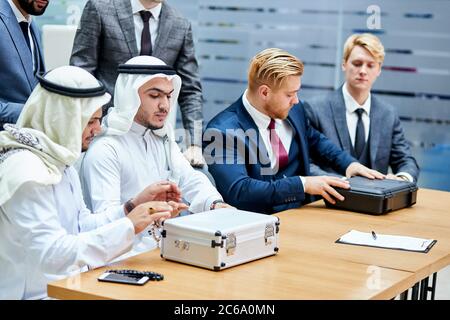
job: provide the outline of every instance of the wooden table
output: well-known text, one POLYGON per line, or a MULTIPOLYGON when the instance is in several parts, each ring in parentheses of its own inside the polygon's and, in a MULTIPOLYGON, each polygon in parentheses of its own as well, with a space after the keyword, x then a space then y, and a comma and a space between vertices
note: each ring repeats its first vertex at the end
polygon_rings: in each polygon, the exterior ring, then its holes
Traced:
POLYGON ((278 213, 281 221, 280 248, 278 255, 217 272, 163 260, 157 250, 140 255, 109 267, 97 269, 77 276, 48 284, 48 296, 60 299, 242 299, 390 299, 405 291, 419 281, 450 264, 450 213, 446 207, 450 207, 450 193, 428 190, 419 190, 418 205, 411 208, 400 210, 384 216, 373 216, 325 208, 322 201, 294 210, 278 213), (366 231, 374 230, 378 233, 405 235, 437 239, 437 243, 428 254, 337 244, 335 240, 351 229, 366 231), (159 282, 149 282, 142 287, 97 282, 98 275, 111 268, 121 268, 156 271, 164 274, 166 280, 159 282))
MULTIPOLYGON (((323 204, 319 206, 311 207, 304 210, 297 210, 281 213, 284 232, 297 232, 297 240, 300 251, 312 254, 319 253, 323 257, 341 260, 386 268, 406 271, 414 273, 418 281, 443 268, 450 264, 450 228, 411 222, 400 221, 383 216, 376 216, 364 215, 343 211, 328 209, 323 204), (402 235, 439 240, 427 254, 413 252, 347 245, 334 243, 340 236, 346 233, 352 229, 365 232, 374 231, 379 234, 402 235), (298 219, 301 223, 295 224, 298 219)), ((413 208, 398 210, 405 216, 419 209, 413 208)), ((279 247, 283 248, 283 242, 279 247)))

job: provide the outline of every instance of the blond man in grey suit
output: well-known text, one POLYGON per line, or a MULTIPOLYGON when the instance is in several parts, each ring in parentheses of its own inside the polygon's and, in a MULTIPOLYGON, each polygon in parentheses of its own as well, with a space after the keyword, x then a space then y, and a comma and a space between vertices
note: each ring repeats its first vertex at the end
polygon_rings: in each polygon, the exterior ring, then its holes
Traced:
MULTIPOLYGON (((406 180, 412 182, 417 182, 420 170, 407 142, 398 116, 394 107, 371 93, 372 86, 381 73, 385 52, 384 48, 379 38, 372 34, 352 34, 344 43, 342 70, 345 74, 345 82, 340 88, 326 96, 315 97, 308 100, 304 105, 306 113, 311 125, 327 137, 342 149, 347 151, 363 165, 387 175, 388 179, 406 180), (387 173, 390 166, 392 173, 387 173)), ((326 172, 334 173, 332 169, 327 167, 319 167, 313 164, 311 168, 312 175, 322 175, 326 172)))
POLYGON ((182 80, 182 86, 178 101, 180 106, 184 128, 189 132, 191 138, 188 149, 185 154, 192 165, 197 166, 204 164, 201 155, 201 141, 193 141, 193 137, 201 138, 201 126, 197 129, 194 124, 203 120, 202 109, 202 90, 198 73, 198 65, 195 55, 191 23, 163 0, 88 0, 84 9, 78 30, 76 34, 70 64, 84 68, 105 84, 109 92, 113 94, 115 84, 118 74, 117 69, 118 65, 124 63, 133 57, 141 55, 151 55, 162 60, 168 65, 173 67, 182 80))

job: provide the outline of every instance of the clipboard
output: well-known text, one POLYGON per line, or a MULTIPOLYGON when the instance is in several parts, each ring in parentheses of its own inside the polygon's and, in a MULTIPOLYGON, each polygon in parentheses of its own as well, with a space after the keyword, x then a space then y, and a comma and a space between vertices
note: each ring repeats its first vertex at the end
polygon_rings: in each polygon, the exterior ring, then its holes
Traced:
POLYGON ((437 240, 431 239, 425 239, 405 236, 401 236, 378 234, 375 240, 372 236, 372 233, 366 233, 354 230, 351 230, 335 241, 335 243, 359 246, 371 247, 385 249, 407 251, 427 254, 437 242, 437 240), (423 246, 419 246, 421 242, 423 246))

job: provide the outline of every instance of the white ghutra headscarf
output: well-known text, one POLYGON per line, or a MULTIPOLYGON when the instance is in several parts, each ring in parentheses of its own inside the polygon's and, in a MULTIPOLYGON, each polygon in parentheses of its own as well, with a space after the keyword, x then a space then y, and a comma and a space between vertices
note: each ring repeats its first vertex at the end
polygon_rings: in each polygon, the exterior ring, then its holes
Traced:
MULTIPOLYGON (((122 135, 128 133, 140 106, 141 102, 138 91, 145 83, 155 78, 162 77, 171 81, 174 89, 170 99, 170 114, 177 106, 177 102, 181 86, 181 79, 176 73, 173 68, 168 66, 160 59, 150 56, 138 56, 129 60, 124 64, 119 66, 119 75, 115 86, 114 97, 114 107, 110 108, 108 115, 104 118, 103 125, 105 129, 105 135, 122 135)), ((162 129, 150 130, 153 134, 162 139, 164 146, 165 154, 168 165, 171 172, 169 179, 173 182, 178 183, 180 175, 177 170, 180 166, 175 162, 178 158, 171 157, 173 153, 179 152, 179 148, 175 140, 174 130, 167 120, 168 116, 162 129)))
MULTIPOLYGON (((110 108, 108 113, 104 120, 103 125, 106 130, 105 135, 122 135, 128 132, 132 125, 135 116, 141 104, 140 98, 138 92, 139 88, 154 78, 161 77, 166 78, 173 83, 174 90, 170 99, 170 112, 175 109, 181 87, 181 79, 172 68, 167 66, 163 61, 155 57, 149 56, 138 56, 129 60, 123 65, 119 66, 119 75, 115 84, 114 97, 114 107, 110 108)), ((172 130, 166 120, 164 128, 153 132, 163 135, 163 132, 169 132, 172 130)))
POLYGON ((62 177, 61 170, 66 166, 72 165, 80 156, 82 145, 82 133, 92 115, 110 100, 110 95, 104 91, 104 87, 97 79, 88 72, 80 68, 71 66, 65 66, 54 69, 41 78, 39 83, 32 92, 21 113, 16 125, 8 124, 4 125, 5 131, 0 132, 0 206, 8 201, 23 184, 31 181, 45 185, 58 184, 62 177))

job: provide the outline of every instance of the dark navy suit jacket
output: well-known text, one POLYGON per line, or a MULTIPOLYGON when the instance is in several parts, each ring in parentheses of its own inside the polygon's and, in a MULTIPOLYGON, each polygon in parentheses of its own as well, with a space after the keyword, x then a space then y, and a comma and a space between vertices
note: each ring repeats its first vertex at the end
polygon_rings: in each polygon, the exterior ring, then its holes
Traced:
POLYGON ((215 180, 217 188, 226 202, 240 209, 269 214, 292 208, 297 208, 308 200, 299 176, 309 176, 310 157, 321 163, 334 167, 339 172, 344 173, 350 163, 356 161, 346 152, 342 151, 324 136, 310 126, 304 112, 302 103, 295 105, 291 110, 287 119, 290 123, 294 131, 290 149, 298 146, 298 158, 289 160, 289 169, 294 164, 295 171, 281 171, 271 174, 266 174, 270 169, 270 164, 264 144, 255 123, 243 105, 241 96, 236 102, 213 118, 205 129, 203 143, 204 155, 211 173, 215 180), (244 132, 257 132, 255 136, 244 132))
MULTIPOLYGON (((6 0, 0 0, 0 102, 0 131, 3 123, 15 123, 24 105, 37 83, 37 79, 33 70, 32 56, 16 18, 9 4, 6 0)), ((38 56, 38 63, 37 67, 39 71, 44 72, 42 48, 38 29, 33 21, 31 24, 31 31, 35 40, 35 52, 38 56)))

